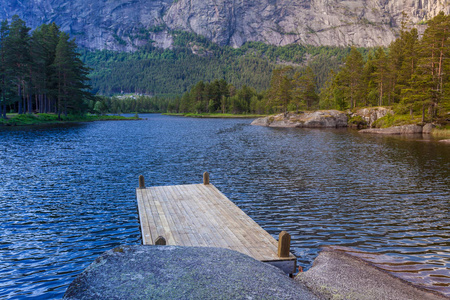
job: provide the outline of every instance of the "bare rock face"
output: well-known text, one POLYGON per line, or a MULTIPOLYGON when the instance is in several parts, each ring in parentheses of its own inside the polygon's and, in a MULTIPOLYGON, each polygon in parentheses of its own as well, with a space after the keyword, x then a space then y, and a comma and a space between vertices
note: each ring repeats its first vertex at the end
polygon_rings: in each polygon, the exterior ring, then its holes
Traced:
POLYGON ((434 124, 428 123, 423 126, 423 130, 422 133, 425 134, 431 134, 433 129, 435 126, 434 124))
POLYGON ((257 119, 250 124, 254 125, 272 127, 299 128, 330 128, 347 127, 347 115, 343 112, 335 110, 325 110, 323 111, 308 112, 294 113, 290 113, 274 115, 257 119))
POLYGON ((450 14, 450 6, 447 1, 431 0, 426 1, 418 0, 357 0, 353 1, 331 0, 268 0, 253 1, 209 0, 113 0, 109 1, 97 0, 84 1, 78 0, 67 1, 59 0, 0 0, 0 19, 9 19, 16 13, 33 28, 43 23, 55 22, 77 39, 81 46, 94 49, 132 50, 152 40, 157 47, 170 48, 173 43, 172 30, 183 30, 197 33, 221 45, 229 45, 237 47, 248 41, 259 41, 275 45, 285 45, 295 43, 318 45, 361 46, 368 47, 381 45, 386 46, 394 39, 400 25, 403 11, 407 13, 413 23, 432 18, 441 10, 450 14))
POLYGON ((394 115, 394 112, 390 109, 389 109, 382 107, 375 107, 371 108, 366 108, 357 110, 352 116, 360 116, 366 121, 370 128, 372 125, 376 120, 385 116, 389 114, 394 115))
POLYGON ((78 0, 71 1, 55 0, 30 0, 20 1, 0 0, 0 19, 10 19, 15 13, 25 20, 28 26, 35 28, 41 24, 55 22, 62 30, 70 33, 72 37, 76 38, 78 44, 87 48, 98 49, 124 50, 129 51, 147 43, 151 40, 155 41, 156 46, 167 48, 172 45, 172 37, 167 33, 167 29, 163 25, 162 16, 172 4, 172 0, 154 0, 150 1, 144 0, 113 0, 109 1, 97 0, 84 1, 78 0))

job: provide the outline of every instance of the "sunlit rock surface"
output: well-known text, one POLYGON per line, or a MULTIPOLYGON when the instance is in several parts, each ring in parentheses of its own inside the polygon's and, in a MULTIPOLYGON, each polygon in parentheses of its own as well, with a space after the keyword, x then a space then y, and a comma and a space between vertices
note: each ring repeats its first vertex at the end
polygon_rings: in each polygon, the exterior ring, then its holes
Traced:
POLYGON ((256 119, 256 120, 251 123, 253 125, 273 127, 286 127, 309 128, 330 128, 347 127, 348 118, 346 113, 335 110, 324 110, 322 111, 291 113, 279 114, 256 119))
POLYGON ((365 108, 357 110, 352 116, 361 116, 367 123, 370 128, 374 122, 379 119, 389 114, 394 116, 394 114, 393 110, 383 107, 372 107, 370 108, 365 108))

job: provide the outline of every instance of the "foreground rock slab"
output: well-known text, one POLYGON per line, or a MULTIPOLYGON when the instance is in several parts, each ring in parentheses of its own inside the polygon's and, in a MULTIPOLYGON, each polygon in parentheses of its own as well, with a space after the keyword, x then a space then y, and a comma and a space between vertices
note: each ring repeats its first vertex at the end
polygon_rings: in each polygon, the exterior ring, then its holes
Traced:
POLYGON ((306 288, 302 283, 294 281, 276 267, 263 263, 243 254, 230 250, 217 248, 166 246, 121 246, 103 254, 72 282, 66 292, 64 299, 306 299, 319 299, 306 288))
POLYGON ((330 128, 347 127, 348 118, 346 113, 335 110, 325 110, 321 111, 278 114, 256 119, 250 124, 253 125, 273 127, 298 128, 330 128))
POLYGON ((440 300, 449 299, 442 295, 416 287, 356 257, 332 248, 324 248, 314 262, 313 267, 305 273, 300 273, 295 279, 303 283, 314 292, 322 295, 325 299, 372 300, 377 300, 381 299, 388 300, 440 300))

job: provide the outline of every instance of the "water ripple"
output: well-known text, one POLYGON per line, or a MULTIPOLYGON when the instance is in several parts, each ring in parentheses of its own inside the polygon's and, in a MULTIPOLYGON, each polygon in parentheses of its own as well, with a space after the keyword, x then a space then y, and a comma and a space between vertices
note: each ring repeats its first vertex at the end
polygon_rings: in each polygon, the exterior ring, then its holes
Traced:
POLYGON ((61 297, 70 282, 101 253, 120 244, 139 244, 140 237, 135 194, 138 175, 145 175, 147 185, 187 184, 200 182, 203 171, 210 171, 211 182, 265 229, 275 237, 284 229, 293 235, 292 249, 305 269, 309 268, 321 246, 336 245, 355 248, 378 265, 406 279, 450 295, 450 152, 448 146, 439 143, 393 137, 364 136, 348 130, 278 129, 249 126, 250 120, 221 120, 193 119, 148 115, 146 121, 104 122, 36 128, 14 128, 0 129, 0 258, 0 298, 28 297, 41 299, 61 297))

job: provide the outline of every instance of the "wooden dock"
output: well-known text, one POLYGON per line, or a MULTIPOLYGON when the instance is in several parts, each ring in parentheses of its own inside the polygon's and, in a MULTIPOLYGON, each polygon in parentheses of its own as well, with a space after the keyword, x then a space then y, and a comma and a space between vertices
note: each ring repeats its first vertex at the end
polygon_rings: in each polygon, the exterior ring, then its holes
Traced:
POLYGON ((240 252, 263 262, 269 263, 280 268, 288 274, 294 273, 296 268, 296 257, 289 252, 290 236, 285 232, 280 233, 280 243, 241 210, 215 187, 209 183, 209 175, 205 172, 203 184, 182 185, 170 186, 145 187, 144 180, 141 175, 139 182, 139 187, 136 191, 143 244, 147 245, 162 244, 184 246, 215 247, 226 248, 240 252))

